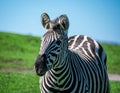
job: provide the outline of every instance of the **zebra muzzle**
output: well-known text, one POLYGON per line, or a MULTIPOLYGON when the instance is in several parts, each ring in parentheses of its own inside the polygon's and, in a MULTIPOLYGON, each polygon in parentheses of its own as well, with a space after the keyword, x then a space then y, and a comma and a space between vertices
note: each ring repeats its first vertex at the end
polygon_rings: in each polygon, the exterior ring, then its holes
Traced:
POLYGON ((44 55, 40 56, 42 55, 39 55, 35 63, 35 67, 36 73, 37 75, 42 76, 46 73, 47 69, 46 62, 46 56, 44 55))

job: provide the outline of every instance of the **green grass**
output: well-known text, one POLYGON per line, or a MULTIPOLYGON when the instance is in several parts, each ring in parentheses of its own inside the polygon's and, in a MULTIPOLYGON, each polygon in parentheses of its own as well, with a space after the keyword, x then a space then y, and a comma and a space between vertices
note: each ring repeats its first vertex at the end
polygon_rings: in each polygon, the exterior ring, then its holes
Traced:
MULTIPOLYGON (((34 74, 36 73, 27 73, 26 71, 26 73, 10 72, 0 72, 0 93, 40 93, 39 86, 39 77, 34 74)), ((114 81, 110 81, 110 89, 111 93, 119 93, 120 89, 120 82, 114 81)))
POLYGON ((28 72, 24 73, 10 72, 0 72, 0 93, 40 93, 39 90, 39 78, 33 73, 26 73, 28 72))
POLYGON ((34 37, 29 35, 25 36, 27 35, 21 35, 9 33, 0 32, 0 69, 1 67, 4 68, 2 67, 9 68, 33 68, 34 62, 38 54, 39 50, 40 43, 41 41, 39 37, 34 37))
POLYGON ((107 54, 107 63, 108 71, 109 73, 120 74, 120 45, 104 44, 101 45, 104 47, 104 48, 107 54))
POLYGON ((120 91, 120 81, 110 81, 110 93, 119 93, 120 91))

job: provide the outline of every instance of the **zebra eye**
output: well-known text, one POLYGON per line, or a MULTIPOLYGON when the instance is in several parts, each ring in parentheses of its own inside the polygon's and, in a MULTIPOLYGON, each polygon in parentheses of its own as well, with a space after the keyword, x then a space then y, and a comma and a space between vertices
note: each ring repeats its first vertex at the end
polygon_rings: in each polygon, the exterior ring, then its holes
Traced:
POLYGON ((59 40, 57 40, 56 44, 59 46, 61 43, 61 41, 59 40))

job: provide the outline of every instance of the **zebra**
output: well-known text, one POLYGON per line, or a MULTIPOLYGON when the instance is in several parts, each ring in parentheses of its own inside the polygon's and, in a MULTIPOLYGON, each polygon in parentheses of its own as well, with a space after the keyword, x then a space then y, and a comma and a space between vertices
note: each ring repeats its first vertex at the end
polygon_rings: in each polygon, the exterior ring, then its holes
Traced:
POLYGON ((107 57, 105 52, 101 45, 96 41, 89 37, 85 35, 75 35, 68 38, 69 19, 68 18, 66 14, 62 14, 62 15, 53 20, 50 20, 50 18, 47 13, 43 13, 42 15, 41 13, 41 22, 43 26, 47 31, 43 36, 42 38, 40 51, 37 58, 35 62, 35 70, 37 75, 40 76, 40 89, 42 93, 109 93, 109 80, 107 72, 107 68, 106 63, 107 57))

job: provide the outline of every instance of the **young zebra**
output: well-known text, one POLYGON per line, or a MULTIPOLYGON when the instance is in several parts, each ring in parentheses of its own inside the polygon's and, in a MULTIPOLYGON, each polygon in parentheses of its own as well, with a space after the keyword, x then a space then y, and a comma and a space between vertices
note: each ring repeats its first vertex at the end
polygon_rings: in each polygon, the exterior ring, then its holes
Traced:
POLYGON ((42 24, 47 30, 42 39, 41 48, 39 54, 35 63, 35 67, 37 75, 42 76, 40 81, 41 91, 43 93, 109 93, 109 81, 107 73, 106 60, 106 56, 105 52, 100 44, 94 40, 89 37, 82 35, 78 35, 68 38, 67 33, 68 33, 69 23, 68 17, 66 15, 62 15, 58 18, 54 19, 56 20, 51 21, 49 17, 45 12, 41 16, 42 20, 42 24))

